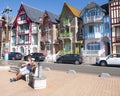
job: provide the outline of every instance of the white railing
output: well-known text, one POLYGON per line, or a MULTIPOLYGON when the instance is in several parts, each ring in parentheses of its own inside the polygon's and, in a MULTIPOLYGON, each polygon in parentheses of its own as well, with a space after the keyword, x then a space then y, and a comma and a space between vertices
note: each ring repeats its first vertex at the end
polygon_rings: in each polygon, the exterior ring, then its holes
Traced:
POLYGON ((100 52, 97 50, 82 50, 83 62, 86 63, 91 63, 95 64, 96 62, 96 58, 99 57, 100 53, 99 55, 100 52))
POLYGON ((82 53, 83 56, 99 56, 99 51, 97 50, 83 50, 82 53))
POLYGON ((101 21, 102 20, 102 16, 92 16, 90 17, 86 17, 85 19, 85 23, 88 23, 97 21, 101 21))

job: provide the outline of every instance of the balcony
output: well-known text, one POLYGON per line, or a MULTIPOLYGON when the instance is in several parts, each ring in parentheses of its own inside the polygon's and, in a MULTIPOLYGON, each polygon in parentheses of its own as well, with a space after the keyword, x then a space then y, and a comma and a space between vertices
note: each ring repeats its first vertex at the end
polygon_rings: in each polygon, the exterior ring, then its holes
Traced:
POLYGON ((60 38, 67 38, 72 37, 72 32, 65 32, 67 31, 60 33, 59 39, 60 38))
POLYGON ((84 18, 84 23, 86 24, 87 23, 98 22, 102 22, 102 16, 90 16, 92 17, 88 17, 84 18))
POLYGON ((63 26, 70 26, 70 21, 71 20, 67 19, 63 21, 63 26))
POLYGON ((17 22, 18 24, 22 24, 27 23, 26 20, 19 20, 18 18, 17 22))
POLYGON ((120 36, 116 36, 112 37, 112 42, 115 43, 120 43, 120 36))
POLYGON ((28 34, 29 32, 29 30, 18 30, 18 34, 28 34))

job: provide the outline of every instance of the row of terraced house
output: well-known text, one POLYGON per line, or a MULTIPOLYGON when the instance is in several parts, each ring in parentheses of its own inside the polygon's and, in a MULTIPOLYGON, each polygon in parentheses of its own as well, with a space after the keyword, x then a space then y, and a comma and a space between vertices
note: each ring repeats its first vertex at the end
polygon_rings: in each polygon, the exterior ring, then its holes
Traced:
MULTIPOLYGON (((0 26, 0 33, 1 31, 0 38, 0 49, 1 57, 3 53, 4 54, 5 43, 5 39, 8 38, 9 44, 9 51, 12 52, 20 52, 26 55, 27 54, 34 52, 40 52, 46 55, 50 55, 57 54, 57 53, 64 54, 73 53, 82 54, 84 59, 84 62, 94 62, 97 56, 98 57, 107 56, 108 54, 113 53, 120 53, 120 1, 118 0, 109 0, 107 4, 100 5, 93 2, 88 3, 83 9, 79 10, 77 9, 65 2, 64 4, 60 15, 57 15, 53 13, 46 10, 42 11, 25 4, 21 4, 16 17, 14 18, 8 18, 9 22, 9 34, 7 38, 6 36, 5 29, 2 23, 4 21, 1 21, 0 26)), ((4 16, 0 17, 3 18, 7 18, 4 16)))

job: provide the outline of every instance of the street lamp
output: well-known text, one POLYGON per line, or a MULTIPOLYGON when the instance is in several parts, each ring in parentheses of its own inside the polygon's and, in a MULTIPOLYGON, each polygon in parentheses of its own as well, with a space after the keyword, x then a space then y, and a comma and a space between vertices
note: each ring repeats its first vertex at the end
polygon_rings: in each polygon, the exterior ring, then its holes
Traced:
POLYGON ((8 60, 8 56, 9 46, 9 41, 8 43, 9 39, 9 35, 8 30, 9 25, 8 21, 9 23, 8 16, 9 12, 13 11, 12 10, 10 7, 6 7, 2 12, 2 14, 7 14, 6 22, 5 26, 6 28, 6 32, 5 39, 6 37, 5 46, 4 52, 5 52, 4 56, 4 60, 8 60))

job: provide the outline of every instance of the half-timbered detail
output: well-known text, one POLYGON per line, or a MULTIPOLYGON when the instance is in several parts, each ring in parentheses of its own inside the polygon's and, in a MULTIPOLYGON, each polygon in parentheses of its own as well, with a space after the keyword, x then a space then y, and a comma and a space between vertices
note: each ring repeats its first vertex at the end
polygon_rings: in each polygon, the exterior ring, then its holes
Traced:
POLYGON ((111 26, 111 30, 112 32, 111 31, 112 35, 112 52, 115 53, 120 53, 120 0, 109 0, 109 6, 110 12, 111 26))
POLYGON ((38 37, 40 32, 39 25, 41 19, 43 15, 43 12, 37 9, 31 7, 27 5, 21 4, 21 5, 15 20, 14 23, 14 27, 11 37, 12 35, 12 47, 11 51, 17 51, 22 53, 27 54, 34 52, 38 52, 40 51, 39 49, 40 45, 38 41, 39 41, 39 38, 38 37))
POLYGON ((61 39, 61 53, 63 54, 72 53, 76 53, 80 54, 81 48, 83 46, 81 46, 83 42, 82 33, 81 28, 82 30, 82 21, 79 17, 79 16, 81 12, 81 10, 79 10, 70 5, 66 3, 65 2, 60 16, 60 24, 59 37, 58 37, 60 41, 61 39))
POLYGON ((45 54, 47 55, 54 54, 55 54, 60 50, 59 47, 58 48, 57 46, 60 46, 57 44, 58 45, 56 46, 57 36, 58 38, 58 27, 59 19, 58 21, 59 17, 57 15, 52 13, 48 11, 45 11, 42 19, 40 23, 41 30, 40 39, 40 51, 45 54))
POLYGON ((109 22, 110 24, 108 8, 108 4, 103 4, 105 5, 100 6, 97 4, 93 2, 92 2, 88 4, 83 10, 81 14, 81 17, 83 21, 83 25, 84 39, 84 46, 83 55, 86 56, 86 60, 88 56, 88 60, 92 60, 87 62, 95 62, 96 58, 96 57, 101 56, 105 56, 109 54, 110 54, 111 39, 110 38, 110 29, 109 22))

